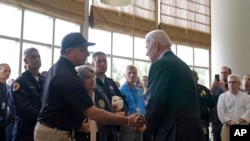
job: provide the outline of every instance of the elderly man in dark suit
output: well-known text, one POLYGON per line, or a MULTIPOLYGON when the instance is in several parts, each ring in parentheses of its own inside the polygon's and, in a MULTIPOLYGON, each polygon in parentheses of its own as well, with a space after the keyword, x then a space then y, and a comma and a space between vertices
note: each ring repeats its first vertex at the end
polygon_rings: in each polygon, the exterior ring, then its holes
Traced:
POLYGON ((148 80, 148 89, 146 94, 149 99, 148 104, 146 108, 147 130, 146 132, 148 140, 159 141, 203 141, 204 139, 199 114, 198 97, 195 84, 192 73, 189 67, 171 51, 171 47, 172 43, 168 35, 164 31, 160 30, 156 30, 149 32, 146 36, 146 44, 147 54, 149 58, 152 63, 150 68, 148 80))

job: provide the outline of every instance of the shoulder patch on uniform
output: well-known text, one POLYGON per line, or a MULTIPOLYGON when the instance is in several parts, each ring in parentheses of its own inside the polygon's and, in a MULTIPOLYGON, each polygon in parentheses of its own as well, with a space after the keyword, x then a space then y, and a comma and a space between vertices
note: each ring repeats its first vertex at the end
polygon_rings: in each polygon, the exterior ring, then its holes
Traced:
POLYGON ((13 91, 17 91, 20 87, 20 84, 16 82, 13 84, 13 91))
POLYGON ((98 103, 101 108, 105 108, 105 104, 103 100, 99 100, 98 103))
POLYGON ((206 95, 206 91, 204 90, 202 90, 202 94, 200 95, 205 96, 206 95))

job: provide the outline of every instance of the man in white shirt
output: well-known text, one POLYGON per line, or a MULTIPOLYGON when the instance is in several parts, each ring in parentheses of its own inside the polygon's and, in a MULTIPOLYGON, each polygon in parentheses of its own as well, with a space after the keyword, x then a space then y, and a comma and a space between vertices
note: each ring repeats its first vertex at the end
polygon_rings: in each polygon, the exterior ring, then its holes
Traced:
POLYGON ((250 98, 247 94, 240 91, 239 92, 240 84, 240 80, 239 76, 235 74, 232 74, 228 76, 228 84, 229 90, 220 95, 217 106, 218 112, 218 116, 220 120, 223 125, 221 132, 221 140, 224 141, 229 141, 229 126, 232 125, 236 125, 240 124, 242 125, 246 125, 249 123, 250 119, 250 98))

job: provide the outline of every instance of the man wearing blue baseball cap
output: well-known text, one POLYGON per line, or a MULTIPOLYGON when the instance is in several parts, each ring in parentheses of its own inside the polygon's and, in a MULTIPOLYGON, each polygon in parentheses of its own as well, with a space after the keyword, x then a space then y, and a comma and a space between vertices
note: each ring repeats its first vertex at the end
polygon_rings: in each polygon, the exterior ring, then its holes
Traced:
POLYGON ((109 124, 126 125, 131 128, 136 130, 142 128, 144 124, 144 120, 140 115, 136 114, 132 115, 128 117, 116 115, 97 108, 93 105, 93 103, 76 72, 75 67, 77 66, 84 65, 89 54, 88 50, 88 46, 92 46, 96 44, 94 43, 88 42, 81 33, 70 33, 65 36, 62 41, 61 52, 61 56, 57 62, 50 68, 47 74, 44 86, 43 101, 42 108, 38 117, 38 121, 35 128, 34 135, 34 141, 74 141, 74 131, 77 130, 81 131, 83 119, 88 118, 104 124, 109 124))

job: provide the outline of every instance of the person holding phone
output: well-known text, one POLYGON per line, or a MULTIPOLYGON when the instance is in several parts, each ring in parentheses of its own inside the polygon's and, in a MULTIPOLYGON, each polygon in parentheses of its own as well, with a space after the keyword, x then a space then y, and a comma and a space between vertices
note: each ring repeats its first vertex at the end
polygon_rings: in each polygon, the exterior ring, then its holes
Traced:
POLYGON ((219 76, 220 78, 219 74, 215 74, 215 79, 218 83, 220 80, 220 79, 219 76))
POLYGON ((220 95, 222 93, 228 90, 227 77, 232 73, 230 68, 226 66, 222 66, 224 67, 221 67, 221 73, 220 77, 217 73, 215 76, 215 78, 212 84, 211 90, 213 93, 213 94, 214 97, 217 104, 218 98, 220 95), (221 77, 221 81, 220 79, 221 77))
MULTIPOLYGON (((213 92, 213 97, 217 105, 218 102, 218 99, 221 94, 227 91, 228 91, 228 85, 227 78, 232 72, 231 73, 231 68, 227 67, 228 66, 224 66, 222 67, 221 68, 221 73, 220 77, 217 76, 219 75, 215 75, 215 78, 212 84, 211 89, 212 94, 213 92), (221 78, 221 80, 219 79, 218 78, 221 78)), ((219 132, 214 133, 214 141, 221 141, 220 133, 221 127, 222 126, 220 122, 219 122, 216 124, 219 130, 219 132)))

